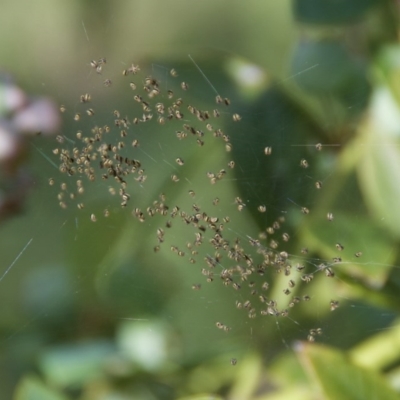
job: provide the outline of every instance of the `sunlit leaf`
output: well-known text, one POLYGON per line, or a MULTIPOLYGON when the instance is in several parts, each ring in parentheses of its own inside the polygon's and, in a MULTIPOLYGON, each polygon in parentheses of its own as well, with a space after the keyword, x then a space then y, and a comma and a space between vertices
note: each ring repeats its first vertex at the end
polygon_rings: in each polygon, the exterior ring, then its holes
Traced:
POLYGON ((400 129, 400 112, 390 114, 389 110, 396 110, 396 106, 387 89, 382 88, 376 91, 373 100, 371 116, 361 128, 363 146, 358 150, 363 153, 357 168, 362 190, 365 196, 365 201, 376 219, 384 227, 390 230, 396 237, 400 237, 400 214, 398 206, 400 199, 400 185, 398 184, 400 176, 400 151, 399 147, 400 129))
POLYGON ((400 325, 398 324, 393 326, 393 329, 386 329, 382 331, 362 342, 353 348, 350 353, 350 356, 353 362, 358 365, 376 370, 385 368, 397 362, 400 358, 400 325))
POLYGON ((397 367, 388 372, 387 377, 390 384, 396 391, 400 392, 400 367, 397 367))
POLYGON ((222 397, 210 394, 207 394, 203 395, 196 395, 187 397, 183 397, 176 400, 223 400, 223 398, 222 397))
POLYGON ((398 105, 400 102, 400 45, 393 45, 391 46, 387 46, 381 51, 380 55, 377 60, 377 71, 380 77, 384 78, 392 94, 396 100, 398 105))
POLYGON ((309 400, 311 397, 310 386, 307 377, 294 352, 285 352, 274 361, 272 365, 268 367, 267 379, 270 386, 274 388, 273 390, 267 390, 265 394, 261 394, 254 397, 254 400, 309 400))
POLYGON ((380 399, 391 400, 398 399, 398 394, 392 390, 382 377, 376 373, 366 370, 351 363, 343 353, 325 346, 306 343, 298 343, 296 350, 303 365, 310 378, 314 383, 318 389, 317 393, 323 396, 324 399, 331 400, 343 399, 350 400, 359 400, 380 399))
POLYGON ((157 321, 124 321, 119 327, 117 334, 117 342, 121 350, 122 354, 130 360, 136 365, 147 371, 154 372, 161 369, 167 363, 168 351, 167 345, 168 333, 167 327, 163 324, 157 321))
POLYGON ((303 387, 292 387, 294 388, 280 390, 276 392, 271 393, 259 396, 260 397, 255 397, 251 400, 310 400, 312 397, 311 391, 307 388, 303 387))
POLYGON ((270 376, 277 385, 284 386, 287 390, 287 385, 294 385, 298 386, 307 383, 307 378, 294 352, 285 352, 278 357, 268 369, 269 378, 270 376))
POLYGON ((236 381, 232 388, 230 392, 230 398, 235 399, 247 399, 254 395, 255 391, 262 373, 262 365, 261 360, 259 356, 255 354, 249 356, 241 362, 239 367, 240 369, 238 372, 236 381))

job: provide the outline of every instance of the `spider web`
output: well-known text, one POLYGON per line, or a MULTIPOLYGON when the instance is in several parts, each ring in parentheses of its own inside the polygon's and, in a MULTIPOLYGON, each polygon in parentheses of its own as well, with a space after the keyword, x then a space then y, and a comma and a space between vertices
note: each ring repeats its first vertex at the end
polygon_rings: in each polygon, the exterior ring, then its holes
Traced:
POLYGON ((86 62, 86 75, 74 89, 76 102, 65 103, 65 125, 57 140, 50 144, 41 139, 33 142, 32 174, 39 177, 29 205, 32 211, 5 227, 2 234, 16 237, 12 245, 0 251, 5 254, 0 282, 3 301, 8 302, 15 296, 7 288, 18 287, 23 303, 9 307, 8 319, 11 328, 17 319, 21 329, 5 329, 3 346, 17 346, 21 338, 43 328, 57 331, 55 339, 89 338, 101 331, 111 336, 116 325, 124 324, 162 330, 172 341, 177 362, 187 363, 220 355, 228 361, 237 359, 252 349, 263 352, 265 360, 291 347, 294 340, 314 340, 349 347, 362 336, 390 326, 395 314, 386 308, 378 309, 362 299, 350 281, 360 279, 358 268, 377 269, 391 267, 392 254, 378 260, 369 258, 371 238, 342 228, 346 210, 352 210, 365 218, 356 198, 343 196, 337 204, 321 205, 320 194, 336 183, 339 143, 318 145, 317 138, 302 139, 307 123, 292 136, 293 122, 283 117, 278 129, 269 133, 263 118, 280 118, 285 111, 274 106, 279 90, 252 104, 244 102, 232 81, 228 86, 215 79, 222 76, 213 63, 196 61, 193 57, 176 67, 178 77, 171 73, 174 64, 142 62, 136 72, 136 62, 101 62, 97 56, 94 63, 86 62), (72 170, 87 146, 91 146, 88 172, 72 170), (324 246, 329 243, 332 250, 316 249, 316 225, 324 246), (102 153, 113 160, 112 168, 99 165, 102 153), (62 150, 68 150, 61 162, 66 165, 64 173, 59 171, 62 150), (76 132, 93 139, 93 143, 82 141, 76 132), (156 103, 164 103, 164 111, 157 110, 156 103), (271 107, 258 109, 260 103, 271 107))

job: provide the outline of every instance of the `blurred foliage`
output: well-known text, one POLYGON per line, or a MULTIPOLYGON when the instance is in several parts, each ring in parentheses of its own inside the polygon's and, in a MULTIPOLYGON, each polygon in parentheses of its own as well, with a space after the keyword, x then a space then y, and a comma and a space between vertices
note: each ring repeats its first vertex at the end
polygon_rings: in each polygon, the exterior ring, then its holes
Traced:
POLYGON ((294 14, 297 20, 307 23, 330 24, 346 24, 358 21, 362 18, 367 10, 378 3, 379 3, 379 0, 356 0, 351 2, 350 4, 344 0, 328 1, 323 2, 315 0, 294 0, 294 14))
MULTIPOLYGON (((317 272, 320 264, 329 262, 335 273, 335 280, 316 273, 313 282, 305 286, 297 275, 292 295, 311 297, 286 318, 272 317, 249 319, 233 306, 238 297, 221 284, 207 285, 199 267, 192 268, 170 251, 154 252, 154 237, 160 218, 141 224, 112 203, 103 183, 95 184, 86 193, 85 209, 79 215, 75 209, 59 210, 56 188, 48 187, 48 177, 59 176, 52 152, 55 141, 45 137, 24 139, 25 148, 12 159, 22 176, 30 176, 33 189, 26 198, 26 182, 6 173, 9 159, 2 163, 1 185, 24 206, 24 211, 1 225, 0 251, 2 255, 0 330, 1 334, 0 399, 30 400, 35 399, 127 400, 132 399, 231 400, 349 399, 398 398, 400 389, 399 309, 400 263, 399 259, 400 83, 399 4, 391 0, 351 1, 328 0, 187 2, 75 1, 59 3, 42 0, 28 13, 20 13, 25 4, 4 1, 0 27, 0 58, 4 69, 13 74, 23 91, 50 96, 67 108, 62 132, 71 141, 77 128, 72 116, 83 107, 78 100, 85 91, 93 94, 97 125, 103 123, 114 108, 129 116, 131 98, 118 83, 120 72, 133 60, 162 80, 173 66, 191 86, 184 100, 210 110, 215 91, 231 98, 231 106, 243 117, 238 125, 224 114, 221 119, 232 140, 233 151, 228 153, 211 139, 201 152, 180 142, 172 144, 161 140, 164 128, 140 126, 141 149, 151 150, 146 173, 152 176, 152 184, 138 187, 134 200, 142 207, 165 193, 169 203, 188 209, 193 203, 187 192, 195 187, 197 203, 210 204, 217 195, 220 199, 219 212, 233 216, 229 230, 247 241, 284 214, 286 231, 292 239, 284 246, 292 261, 306 264, 317 272), (89 63, 104 56, 114 64, 112 88, 103 88, 104 75, 95 74, 89 63), (211 188, 203 171, 215 171, 231 159, 237 164, 231 176, 211 188), (174 168, 161 162, 178 154, 186 160, 181 172, 187 179, 176 189, 170 178, 174 168), (90 214, 100 215, 106 206, 113 210, 112 218, 91 223, 90 214), (245 210, 238 214, 233 199, 239 195, 245 202, 245 210), (215 322, 223 320, 233 331, 216 330, 215 322), (340 299, 340 307, 331 313, 328 305, 334 299, 340 299), (260 214, 256 208, 265 203, 268 212, 260 214), (308 169, 300 168, 300 159, 307 159, 308 169), (272 147, 272 154, 265 157, 264 147, 272 147), (192 285, 203 283, 200 291, 192 290, 192 285), (322 334, 309 333, 320 326, 322 334), (301 212, 303 206, 310 210, 309 215, 301 212), (307 246, 308 256, 299 254, 307 246)), ((9 110, 15 95, 5 78, 0 88, 1 135, 8 140, 27 135, 15 119, 27 103, 9 110)), ((267 271, 271 284, 269 296, 289 308, 289 299, 281 290, 288 277, 267 271)), ((168 248, 193 236, 193 229, 173 226, 163 245, 168 248)), ((92 120, 82 118, 85 129, 91 129, 92 120)), ((204 258, 208 251, 199 249, 199 258, 204 258)), ((7 143, 0 137, 0 150, 7 143)), ((46 120, 45 110, 38 121, 46 120)))

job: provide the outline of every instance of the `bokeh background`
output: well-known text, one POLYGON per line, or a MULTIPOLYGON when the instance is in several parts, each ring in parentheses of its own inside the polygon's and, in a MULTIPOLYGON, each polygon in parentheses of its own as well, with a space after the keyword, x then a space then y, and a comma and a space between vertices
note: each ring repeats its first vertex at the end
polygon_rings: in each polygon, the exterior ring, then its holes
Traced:
MULTIPOLYGON (((100 1, 47 1, 2 1, 0 17, 0 165, 0 263, 0 399, 113 399, 307 399, 316 398, 339 399, 398 398, 400 348, 398 343, 400 202, 399 181, 400 166, 399 5, 395 0, 341 1, 335 0, 259 1, 100 1), (156 124, 140 129, 144 150, 154 158, 145 169, 151 180, 137 191, 131 203, 144 207, 165 191, 172 204, 189 209, 193 201, 186 192, 195 190, 197 204, 210 204, 214 197, 220 197, 219 214, 231 217, 229 237, 254 238, 280 216, 286 219, 284 231, 292 238, 281 248, 291 254, 291 263, 303 262, 316 278, 308 285, 296 284, 295 294, 313 298, 294 309, 289 318, 270 316, 251 319, 234 304, 247 298, 216 281, 208 285, 201 273, 202 258, 210 252, 206 247, 194 266, 170 251, 168 247, 195 239, 193 230, 173 226, 160 253, 153 252, 159 219, 139 223, 109 195, 105 183, 97 182, 86 187, 84 212, 73 206, 61 210, 57 196, 60 183, 71 179, 60 174, 52 149, 58 145, 54 136, 61 134, 73 141, 77 129, 88 130, 96 124, 112 121, 112 109, 130 116, 133 96, 123 88, 121 71, 134 63, 141 65, 143 72, 180 89, 167 72, 174 67, 190 87, 183 100, 204 109, 214 109, 216 92, 231 99, 230 109, 243 117, 237 125, 227 113, 221 117, 221 126, 229 133, 234 150, 228 154, 223 146, 210 144, 202 154, 196 147, 177 144, 165 134, 179 129, 176 123, 167 128, 156 124), (187 181, 174 186, 170 177, 176 168, 163 162, 178 155, 188 161, 185 171, 187 181), (237 164, 226 179, 213 186, 204 178, 205 172, 225 167, 231 158, 237 164), (96 117, 74 121, 74 113, 84 111, 78 97, 90 92, 96 117), (328 279, 317 267, 339 256, 344 260, 334 266, 335 279, 328 279), (107 60, 103 74, 97 75, 89 63, 104 56, 107 60), (100 215, 106 206, 113 212, 109 219, 90 222, 90 214, 100 215), (239 213, 233 199, 240 196, 247 207, 239 213), (323 329, 313 342, 307 340, 311 329, 323 329), (329 304, 332 299, 340 300, 340 307, 331 313, 329 304), (232 329, 222 332, 215 325, 220 320, 232 329), (259 214, 257 205, 266 204, 268 213, 259 214), (272 147, 272 157, 265 157, 264 147, 272 147), (111 77, 112 87, 104 88, 103 80, 111 77), (322 181, 322 190, 315 189, 315 181, 322 181), (301 207, 308 207, 310 215, 301 214, 301 207), (55 179, 56 186, 48 186, 49 177, 55 179), (338 254, 337 243, 344 245, 344 251, 338 254), (299 166, 305 158, 310 168, 299 166), (327 212, 334 215, 333 221, 327 221, 327 212), (307 258, 299 249, 308 247, 307 258), (61 114, 58 106, 64 105, 67 111, 61 114)), ((284 303, 284 274, 269 273, 271 296, 284 303)))

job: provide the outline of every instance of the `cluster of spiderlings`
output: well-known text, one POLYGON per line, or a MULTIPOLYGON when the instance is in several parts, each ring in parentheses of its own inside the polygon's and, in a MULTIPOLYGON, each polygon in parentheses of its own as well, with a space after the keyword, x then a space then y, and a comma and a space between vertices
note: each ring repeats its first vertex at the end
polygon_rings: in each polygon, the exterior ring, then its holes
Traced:
MULTIPOLYGON (((329 278, 335 277, 334 266, 343 260, 336 256, 332 262, 315 266, 311 263, 292 265, 291 255, 280 247, 280 239, 285 243, 290 241, 290 234, 281 231, 285 218, 280 216, 256 238, 235 236, 230 229, 225 229, 232 216, 221 215, 221 207, 212 212, 205 212, 200 204, 193 203, 189 210, 181 205, 169 204, 164 193, 145 207, 130 203, 136 195, 135 185, 145 185, 153 178, 147 175, 143 161, 136 156, 140 141, 135 129, 146 124, 155 123, 163 126, 163 133, 171 135, 169 140, 181 141, 193 136, 196 145, 202 148, 208 137, 216 138, 228 153, 232 148, 229 136, 219 124, 221 112, 218 108, 208 111, 187 103, 181 96, 190 86, 186 81, 178 84, 179 95, 152 76, 141 73, 141 68, 133 63, 129 68, 122 70, 122 80, 134 76, 135 80, 128 79, 126 86, 132 94, 132 115, 126 116, 116 109, 109 115, 111 122, 100 126, 96 125, 87 132, 77 130, 75 141, 61 135, 57 136, 58 145, 52 152, 59 157, 59 170, 69 178, 75 177, 72 187, 65 182, 61 182, 58 200, 61 207, 66 208, 71 201, 75 202, 79 211, 86 207, 79 197, 84 193, 86 185, 98 180, 109 181, 108 190, 111 195, 119 194, 119 205, 124 208, 130 206, 132 215, 141 222, 158 215, 165 218, 165 227, 170 228, 175 220, 193 228, 193 240, 179 245, 170 245, 170 251, 187 260, 189 264, 202 264, 199 268, 207 283, 215 282, 216 277, 225 286, 241 292, 241 301, 236 300, 236 307, 245 311, 249 319, 258 316, 286 317, 297 304, 311 300, 309 295, 297 296, 300 287, 311 282, 316 273, 322 272, 329 278), (273 276, 280 273, 287 277, 282 292, 286 300, 282 306, 277 299, 269 298, 268 293, 274 282, 273 276), (180 129, 168 128, 171 122, 180 124, 180 129), (200 247, 204 248, 206 256, 198 254, 200 247)), ((205 173, 212 185, 225 177, 230 169, 235 168, 235 161, 228 162, 228 172, 223 165, 218 171, 205 173)), ((160 227, 156 229, 154 251, 160 251, 167 235, 166 230, 160 227)), ((106 59, 91 62, 91 66, 99 75, 105 71, 106 59)), ((93 108, 87 107, 85 111, 75 113, 74 120, 80 121, 83 113, 89 119, 97 114, 93 108)), ((216 107, 229 107, 232 101, 217 94, 215 99, 216 107)), ((246 202, 239 197, 231 199, 239 213, 246 207, 246 202)), ((184 157, 178 156, 170 161, 178 168, 188 165, 184 157)), ((80 102, 84 108, 93 101, 90 93, 80 95, 80 102)), ((272 156, 272 147, 260 148, 260 155, 272 156)), ((338 300, 331 300, 326 309, 333 311, 339 306, 338 300)), ((230 114, 232 122, 238 122, 243 118, 234 111, 230 114)), ((307 340, 312 340, 323 331, 311 330, 307 340)), ((175 81, 179 78, 176 70, 172 69, 168 76, 175 81)), ((299 168, 309 168, 308 160, 300 159, 299 168)), ((218 321, 216 327, 226 332, 231 329, 218 321)), ((170 179, 179 185, 179 173, 173 173, 170 179)), ((265 213, 268 209, 263 203, 257 207, 259 213, 265 213)), ((220 199, 216 196, 212 202, 213 207, 220 204, 220 199)), ((94 222, 98 221, 98 216, 92 213, 89 219, 94 222)), ((112 80, 107 79, 103 82, 106 87, 112 86, 112 80)), ((308 208, 301 206, 301 212, 306 215, 310 212, 308 208)), ((197 283, 191 287, 195 290, 201 290, 201 284, 197 283)), ((188 193, 191 198, 197 197, 192 188, 188 193)), ((104 217, 110 216, 110 209, 104 209, 104 217)), ((304 258, 309 251, 305 248, 300 251, 304 258)), ((336 249, 341 252, 344 247, 337 242, 336 249)), ((329 212, 327 216, 328 221, 333 221, 333 214, 329 212)), ((49 178, 50 185, 55 185, 55 178, 49 178)), ((317 151, 322 150, 322 144, 316 144, 317 151)), ((318 181, 315 186, 320 190, 322 183, 318 181)), ((61 112, 67 111, 62 105, 61 112)))
MULTIPOLYGON (((137 125, 156 121, 163 126, 171 121, 181 121, 185 117, 182 129, 175 132, 176 139, 182 140, 191 135, 195 137, 198 146, 204 146, 205 134, 204 130, 187 123, 186 109, 196 120, 204 123, 206 130, 211 131, 214 137, 221 137, 228 151, 232 148, 228 136, 219 128, 213 128, 211 120, 220 117, 220 111, 216 108, 211 112, 199 109, 189 104, 185 105, 183 100, 170 89, 162 90, 158 81, 150 76, 139 76, 141 70, 138 65, 132 64, 132 66, 122 71, 122 76, 138 75, 137 81, 128 83, 130 89, 134 91, 133 104, 138 106, 133 117, 122 116, 119 110, 113 110, 113 123, 93 127, 90 132, 77 131, 76 138, 79 144, 61 135, 56 136, 60 146, 54 149, 53 153, 59 156, 60 163, 59 168, 61 172, 71 176, 80 176, 76 188, 72 189, 65 183, 61 183, 61 191, 58 195, 60 206, 65 209, 68 203, 66 194, 69 193, 70 200, 74 200, 84 192, 83 177, 92 182, 100 178, 104 180, 112 179, 118 183, 118 188, 110 187, 110 194, 118 193, 121 199, 121 206, 126 207, 131 196, 128 192, 128 186, 127 177, 133 177, 139 183, 144 183, 148 177, 140 160, 129 156, 125 148, 131 147, 135 148, 140 146, 140 140, 136 137, 129 139, 133 135, 129 131, 132 125, 137 125), (115 130, 120 139, 115 139, 115 130), (76 145, 70 147, 71 142, 76 145)), ((93 60, 90 64, 98 74, 102 73, 107 60, 103 58, 97 61, 93 60)), ((76 112, 74 116, 74 121, 81 121, 85 113, 91 118, 96 114, 93 108, 87 107, 85 112, 76 112)), ((224 168, 215 173, 209 173, 209 177, 212 183, 223 178, 227 172, 224 168)), ((92 98, 91 94, 87 93, 80 96, 80 102, 84 104, 90 103, 92 98)), ((217 96, 215 100, 217 104, 229 105, 231 100, 217 96)), ((145 213, 137 209, 132 213, 143 222, 145 213)), ((182 157, 177 157, 174 162, 180 167, 186 163, 182 157)), ((183 91, 189 90, 189 85, 185 82, 181 82, 180 86, 183 91)), ((174 174, 170 176, 173 182, 179 182, 179 174, 174 174)), ((177 78, 177 73, 173 68, 170 72, 171 77, 177 78)), ((105 86, 111 86, 111 80, 107 78, 104 82, 105 86)), ((236 112, 233 116, 234 121, 238 121, 240 117, 236 112)), ((81 201, 77 207, 82 210, 84 205, 81 201)), ((154 210, 164 215, 166 210, 154 210)), ((235 163, 231 161, 228 165, 232 169, 235 163)), ((66 112, 65 106, 61 106, 60 111, 66 112)), ((54 179, 50 178, 49 184, 54 184, 54 179)), ((92 221, 96 221, 95 216, 91 216, 92 221)))
POLYGON ((312 330, 311 328, 307 337, 307 340, 310 342, 314 342, 316 337, 316 336, 321 335, 323 333, 321 328, 313 328, 312 330))

